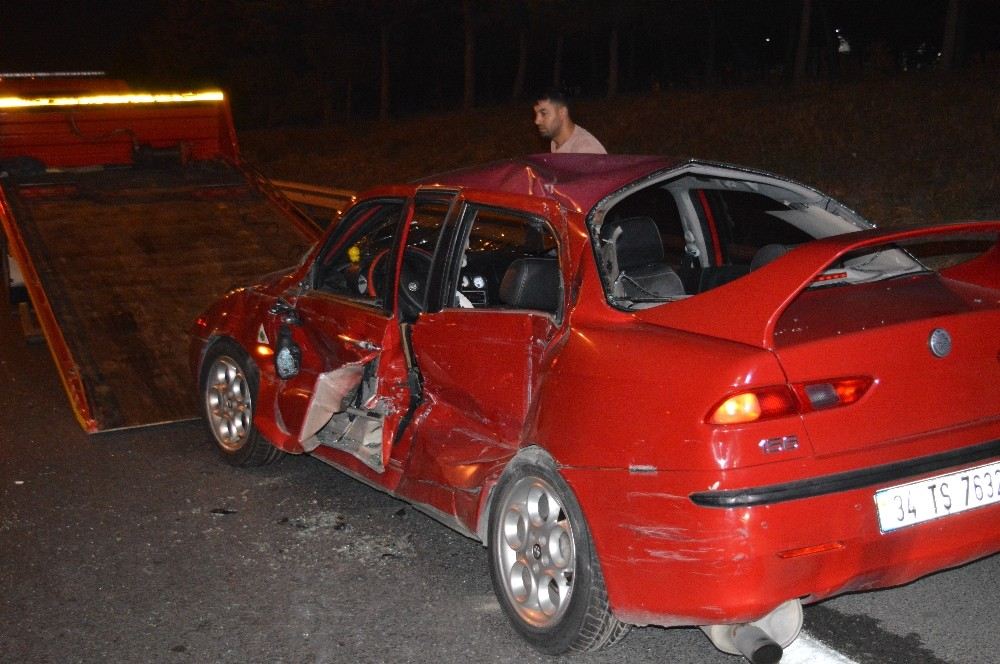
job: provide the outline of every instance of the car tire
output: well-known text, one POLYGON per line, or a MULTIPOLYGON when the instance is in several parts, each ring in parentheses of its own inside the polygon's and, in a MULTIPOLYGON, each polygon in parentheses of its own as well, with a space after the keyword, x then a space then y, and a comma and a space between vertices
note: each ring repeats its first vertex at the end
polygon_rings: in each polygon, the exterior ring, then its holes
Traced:
POLYGON ((232 465, 245 467, 266 465, 280 460, 285 454, 263 437, 253 424, 259 381, 257 366, 240 346, 229 340, 221 340, 212 345, 208 351, 202 364, 199 387, 204 417, 217 448, 224 460, 232 465))
POLYGON ((629 632, 631 626, 616 619, 610 609, 602 573, 582 511, 568 486, 549 462, 515 462, 496 485, 489 519, 487 545, 491 580, 500 605, 517 632, 534 648, 548 655, 597 650, 617 642, 629 632))

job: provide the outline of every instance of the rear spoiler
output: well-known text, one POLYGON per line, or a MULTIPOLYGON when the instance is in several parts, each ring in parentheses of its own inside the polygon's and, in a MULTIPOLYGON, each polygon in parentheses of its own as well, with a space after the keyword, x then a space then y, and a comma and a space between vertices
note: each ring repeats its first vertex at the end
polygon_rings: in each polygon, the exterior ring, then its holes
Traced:
MULTIPOLYGON (((765 348, 772 348, 774 327, 787 306, 817 279, 824 270, 842 256, 858 249, 918 238, 966 233, 1000 233, 1000 221, 966 222, 900 230, 873 229, 833 236, 800 245, 783 256, 739 279, 693 297, 633 313, 637 320, 765 348), (739 312, 738 316, 713 314, 713 312, 739 312)), ((942 271, 943 276, 992 288, 1000 288, 1000 242, 996 242, 987 252, 967 263, 942 271)))

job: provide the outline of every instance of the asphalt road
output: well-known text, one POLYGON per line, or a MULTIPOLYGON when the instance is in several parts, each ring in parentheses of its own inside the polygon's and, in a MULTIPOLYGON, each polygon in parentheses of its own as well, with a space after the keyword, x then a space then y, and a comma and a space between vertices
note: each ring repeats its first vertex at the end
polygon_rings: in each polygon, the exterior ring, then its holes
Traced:
MULTIPOLYGON (((76 424, 45 345, 26 345, 13 316, 0 310, 0 662, 519 662, 554 662, 522 644, 506 623, 491 592, 483 548, 395 500, 349 479, 310 457, 295 457, 261 470, 234 470, 218 460, 199 421, 88 436, 76 424)), ((840 598, 806 610, 806 631, 858 662, 982 663, 1000 658, 1000 631, 995 630, 998 556, 897 589, 840 598)), ((619 645, 601 653, 573 658, 576 662, 732 663, 743 661, 716 651, 698 629, 637 628, 619 645)))

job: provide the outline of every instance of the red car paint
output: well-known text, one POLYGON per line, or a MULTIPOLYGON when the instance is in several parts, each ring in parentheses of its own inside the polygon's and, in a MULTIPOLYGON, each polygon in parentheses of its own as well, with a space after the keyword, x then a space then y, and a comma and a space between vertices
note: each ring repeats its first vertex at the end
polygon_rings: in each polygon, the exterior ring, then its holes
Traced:
POLYGON ((788 599, 818 600, 841 592, 890 587, 1000 550, 996 504, 882 533, 875 512, 874 491, 1000 458, 1000 253, 995 247, 1000 221, 901 231, 866 230, 863 220, 822 194, 768 174, 710 164, 628 156, 541 155, 429 178, 411 185, 380 188, 359 196, 355 210, 371 201, 394 197, 407 200, 393 254, 395 280, 406 273, 403 244, 414 217, 414 198, 433 194, 451 198, 434 261, 452 269, 429 273, 424 312, 404 315, 395 281, 383 308, 317 292, 314 266, 351 232, 352 210, 298 267, 267 283, 235 291, 207 311, 194 326, 190 360, 197 377, 207 348, 221 337, 235 340, 256 361, 261 378, 254 423, 272 444, 290 453, 303 452, 302 427, 318 375, 346 365, 364 366, 377 356, 378 396, 386 406, 381 463, 321 444, 310 453, 367 483, 408 501, 469 536, 484 539, 492 488, 516 454, 528 448, 545 450, 577 497, 591 531, 614 613, 623 621, 639 624, 696 625, 754 621, 788 599), (687 250, 702 277, 725 259, 720 243, 741 241, 717 211, 695 209, 709 204, 703 190, 739 191, 743 201, 770 191, 776 208, 760 218, 791 219, 814 232, 826 219, 833 227, 772 262, 725 283, 647 306, 615 297, 597 228, 631 205, 630 196, 646 187, 673 196, 690 239, 687 250), (554 234, 562 284, 560 306, 554 311, 447 305, 465 267, 458 267, 463 223, 472 207, 522 212, 544 222, 554 234), (805 408, 799 414, 729 425, 708 424, 711 409, 731 394, 760 387, 809 384, 846 377, 863 377, 870 386, 854 404, 805 408), (960 234, 985 234, 994 245, 977 259, 936 273, 915 268, 895 243, 960 234), (289 381, 278 379, 271 354, 282 323, 270 310, 280 297, 294 307, 303 322, 290 330, 302 353, 301 372, 289 381), (952 351, 940 358, 928 349, 928 335, 938 327, 951 333, 952 351), (407 343, 419 374, 423 399, 411 414, 406 412, 413 393, 407 343), (861 271, 878 260, 887 276, 896 263, 900 273, 868 281, 861 271), (889 246, 859 262, 854 255, 889 246), (775 192, 787 186, 793 204, 775 192))

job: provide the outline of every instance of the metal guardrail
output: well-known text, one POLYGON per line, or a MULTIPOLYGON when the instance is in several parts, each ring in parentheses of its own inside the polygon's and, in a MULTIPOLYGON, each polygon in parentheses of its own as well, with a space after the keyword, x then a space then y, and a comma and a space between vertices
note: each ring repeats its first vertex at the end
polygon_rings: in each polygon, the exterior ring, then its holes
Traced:
POLYGON ((325 217, 328 224, 332 217, 338 215, 355 200, 355 192, 343 189, 325 187, 304 183, 280 180, 270 180, 271 184, 282 192, 288 199, 297 204, 304 206, 312 216, 325 217))

